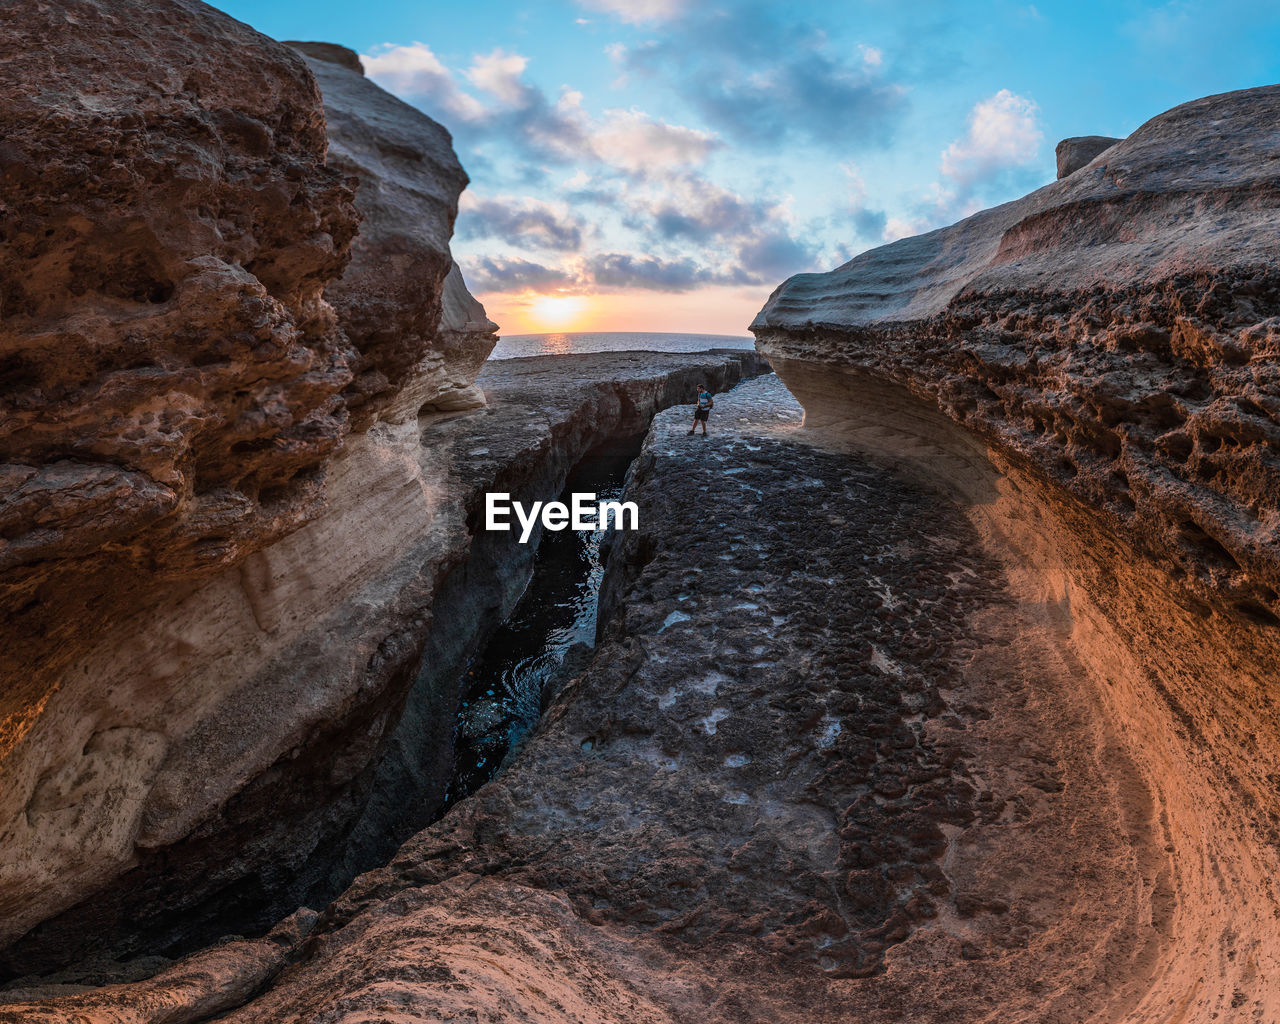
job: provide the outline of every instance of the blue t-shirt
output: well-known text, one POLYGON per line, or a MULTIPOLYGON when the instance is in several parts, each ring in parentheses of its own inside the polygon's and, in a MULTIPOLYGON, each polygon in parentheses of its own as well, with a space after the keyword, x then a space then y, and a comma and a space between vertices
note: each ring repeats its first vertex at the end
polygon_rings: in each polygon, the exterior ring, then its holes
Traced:
POLYGON ((704 391, 699 393, 698 398, 698 409, 709 409, 711 405, 712 397, 709 392, 704 391))

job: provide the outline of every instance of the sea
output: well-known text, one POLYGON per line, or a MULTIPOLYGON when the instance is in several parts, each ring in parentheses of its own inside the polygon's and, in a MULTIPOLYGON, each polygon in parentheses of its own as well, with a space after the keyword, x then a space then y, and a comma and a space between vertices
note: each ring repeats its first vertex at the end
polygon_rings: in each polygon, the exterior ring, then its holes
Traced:
POLYGON ((683 353, 701 351, 712 348, 733 348, 750 349, 754 347, 754 339, 750 336, 702 334, 628 332, 603 332, 597 333, 577 332, 502 336, 489 359, 508 359, 530 356, 636 350, 683 353))

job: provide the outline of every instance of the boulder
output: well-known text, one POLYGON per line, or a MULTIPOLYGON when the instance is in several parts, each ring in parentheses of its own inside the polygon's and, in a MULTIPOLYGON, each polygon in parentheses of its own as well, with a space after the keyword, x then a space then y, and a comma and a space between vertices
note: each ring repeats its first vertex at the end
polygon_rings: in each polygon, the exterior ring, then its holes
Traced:
POLYGON ((1096 157, 1122 140, 1116 138, 1099 136, 1085 136, 1064 139, 1057 144, 1056 153, 1057 179, 1063 179, 1088 164, 1096 157))

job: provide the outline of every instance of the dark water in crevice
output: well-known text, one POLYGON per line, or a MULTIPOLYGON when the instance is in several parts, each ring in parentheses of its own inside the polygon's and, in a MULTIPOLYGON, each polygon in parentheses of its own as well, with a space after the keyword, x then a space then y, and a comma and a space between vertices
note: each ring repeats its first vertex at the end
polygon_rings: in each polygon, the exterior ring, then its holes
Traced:
MULTIPOLYGON (((467 666, 455 734, 454 770, 444 802, 432 821, 494 777, 506 757, 536 728, 548 690, 562 681, 566 654, 581 644, 570 664, 583 664, 595 639, 598 594, 603 576, 601 545, 608 533, 543 530, 535 558, 532 577, 515 609, 467 666)), ((100 985, 145 979, 177 957, 212 944, 219 936, 264 934, 264 912, 273 922, 270 893, 258 887, 256 875, 232 886, 222 896, 229 904, 212 925, 178 943, 166 941, 118 946, 90 941, 90 950, 73 955, 61 968, 0 971, 0 1006, 39 975, 47 983, 100 985)), ((644 440, 641 435, 597 447, 587 454, 569 476, 560 500, 569 501, 571 492, 594 492, 597 500, 620 500, 626 472, 644 440)), ((306 905, 321 905, 346 887, 352 873, 347 872, 306 905)), ((356 871, 376 865, 359 864, 356 871)))
MULTIPOLYGON (((467 667, 455 736, 455 767, 441 814, 486 783, 498 772, 507 756, 533 731, 542 713, 549 686, 558 678, 574 645, 594 646, 596 628, 597 600, 603 573, 601 543, 609 534, 583 531, 543 531, 530 582, 514 610, 467 667)), ((569 476, 561 500, 568 504, 572 492, 592 492, 598 500, 619 500, 628 466, 638 453, 642 437, 624 445, 615 444, 590 452, 569 476)))

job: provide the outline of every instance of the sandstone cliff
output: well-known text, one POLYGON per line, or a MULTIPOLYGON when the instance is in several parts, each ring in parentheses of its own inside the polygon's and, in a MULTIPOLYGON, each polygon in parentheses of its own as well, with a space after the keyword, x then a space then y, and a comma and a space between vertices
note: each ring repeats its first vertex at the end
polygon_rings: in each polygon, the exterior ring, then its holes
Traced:
POLYGON ((1131 1021, 1180 1020, 1270 1019, 1280 1014, 1273 978, 1280 970, 1276 771, 1280 770, 1280 710, 1272 693, 1280 659, 1280 254, 1280 141, 1268 127, 1280 116, 1280 86, 1204 98, 1161 114, 1057 183, 949 227, 873 250, 830 273, 798 275, 778 288, 753 324, 759 346, 806 408, 806 428, 816 439, 873 455, 959 498, 1028 607, 1038 607, 1088 669, 1078 681, 1099 699, 1102 717, 1141 769, 1150 799, 1135 797, 1162 863, 1147 876, 1150 924, 1163 932, 1140 998, 1125 1002, 1110 986, 1099 989, 1098 1019, 1131 1021))
POLYGON ((1091 166, 1028 196, 946 228, 867 252, 834 272, 795 276, 775 292, 752 326, 764 349, 788 359, 822 353, 824 362, 867 368, 930 399, 954 420, 1022 460, 1097 512, 1111 528, 1206 600, 1213 598, 1258 621, 1275 622, 1280 609, 1280 524, 1271 513, 1280 503, 1276 449, 1280 441, 1280 290, 1274 234, 1280 219, 1280 178, 1275 135, 1259 129, 1280 111, 1280 86, 1200 99, 1155 118, 1091 166))
POLYGON ((154 943, 180 942, 206 911, 290 903, 325 878, 334 847, 360 813, 373 767, 422 650, 432 589, 465 550, 463 523, 434 524, 440 485, 423 482, 417 411, 480 404, 472 379, 493 344, 495 327, 466 302, 456 270, 448 288, 456 315, 440 329, 457 197, 466 180, 443 128, 350 71, 303 57, 195 0, 76 0, 60 5, 6 5, 0 13, 0 211, 0 613, 0 947, 61 912, 60 923, 28 936, 32 963, 65 958, 110 936, 153 932, 154 943), (155 913, 189 922, 166 932, 155 913), (316 72, 325 80, 329 135, 316 72))
POLYGON ((453 409, 483 402, 470 385, 496 340, 496 328, 467 292, 448 250, 459 194, 467 181, 444 128, 364 78, 357 55, 348 49, 324 43, 288 43, 305 54, 321 90, 329 139, 328 166, 357 180, 355 203, 363 218, 352 247, 351 264, 341 278, 325 287, 325 298, 335 307, 346 335, 359 354, 352 362, 353 379, 343 396, 361 425, 375 415, 401 420, 415 418, 422 407, 433 402, 453 409))

